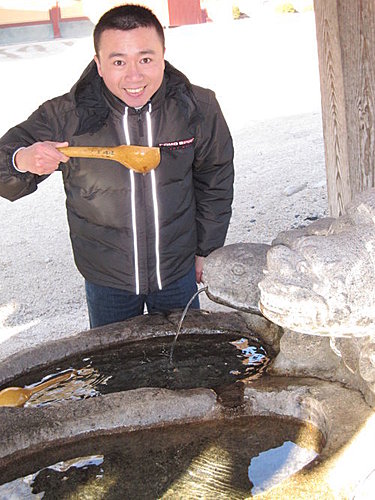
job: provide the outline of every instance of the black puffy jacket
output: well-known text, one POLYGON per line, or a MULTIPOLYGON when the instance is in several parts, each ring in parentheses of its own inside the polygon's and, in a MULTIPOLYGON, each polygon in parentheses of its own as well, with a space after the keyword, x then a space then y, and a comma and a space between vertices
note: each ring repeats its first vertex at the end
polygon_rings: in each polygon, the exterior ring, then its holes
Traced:
POLYGON ((215 249, 223 245, 230 218, 233 193, 233 149, 231 136, 213 92, 190 84, 185 76, 167 63, 163 83, 150 102, 138 110, 129 108, 107 90, 92 61, 70 93, 46 102, 24 122, 8 131, 0 141, 0 195, 13 201, 33 192, 46 176, 16 172, 11 158, 18 148, 39 141, 68 141, 69 145, 110 146, 129 144, 161 146, 161 162, 157 169, 145 175, 136 173, 113 161, 94 159, 73 158, 61 166, 67 200, 67 211, 75 262, 82 275, 93 283, 122 289, 136 293, 147 293, 163 287, 186 274, 193 267, 195 255, 206 256, 215 249))

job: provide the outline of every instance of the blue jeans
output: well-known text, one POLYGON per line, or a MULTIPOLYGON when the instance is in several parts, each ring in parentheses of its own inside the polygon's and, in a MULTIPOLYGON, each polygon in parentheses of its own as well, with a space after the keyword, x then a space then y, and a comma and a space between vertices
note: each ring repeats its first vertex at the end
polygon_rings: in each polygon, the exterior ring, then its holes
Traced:
MULTIPOLYGON (((186 275, 162 289, 146 295, 138 295, 119 289, 96 285, 85 280, 86 297, 91 328, 97 327, 125 320, 143 314, 146 304, 148 313, 163 312, 168 312, 174 309, 184 309, 191 298, 197 291, 197 285, 195 279, 195 265, 187 275, 186 275)), ((190 307, 194 309, 200 308, 198 295, 192 303, 190 307)))

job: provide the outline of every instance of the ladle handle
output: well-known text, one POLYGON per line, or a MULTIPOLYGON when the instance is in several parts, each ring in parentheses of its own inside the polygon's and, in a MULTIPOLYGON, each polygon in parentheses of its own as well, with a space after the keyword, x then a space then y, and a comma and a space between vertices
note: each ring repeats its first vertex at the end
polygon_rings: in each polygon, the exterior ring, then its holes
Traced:
POLYGON ((75 374, 75 370, 70 370, 72 371, 61 373, 63 374, 58 375, 55 377, 48 379, 48 380, 28 389, 30 394, 33 394, 42 390, 63 381, 70 379, 73 374, 75 374))
POLYGON ((106 147, 98 147, 94 146, 90 147, 86 146, 71 146, 67 147, 62 147, 56 148, 62 153, 69 157, 92 158, 97 158, 113 160, 115 159, 115 153, 114 148, 106 147))

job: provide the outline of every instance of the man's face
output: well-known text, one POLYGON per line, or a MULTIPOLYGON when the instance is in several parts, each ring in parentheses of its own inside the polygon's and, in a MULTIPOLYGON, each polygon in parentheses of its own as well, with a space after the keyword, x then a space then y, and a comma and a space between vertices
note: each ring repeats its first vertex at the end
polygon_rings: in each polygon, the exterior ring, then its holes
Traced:
POLYGON ((164 46, 154 27, 146 28, 141 28, 125 31, 111 29, 103 32, 100 37, 99 52, 95 57, 98 71, 110 91, 129 106, 134 107, 140 107, 147 103, 152 96, 159 88, 163 80, 164 66, 164 46))

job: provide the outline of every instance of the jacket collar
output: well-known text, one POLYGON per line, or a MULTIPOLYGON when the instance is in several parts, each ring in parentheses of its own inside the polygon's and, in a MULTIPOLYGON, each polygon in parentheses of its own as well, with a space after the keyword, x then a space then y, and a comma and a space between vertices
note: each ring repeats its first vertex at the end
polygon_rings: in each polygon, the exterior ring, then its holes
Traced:
MULTIPOLYGON (((81 135, 88 132, 95 133, 101 129, 107 121, 111 108, 123 115, 126 105, 109 91, 98 73, 95 61, 92 61, 87 67, 78 81, 71 90, 75 100, 77 113, 79 121, 75 135, 81 135)), ((165 60, 165 68, 163 81, 161 86, 151 99, 151 102, 154 109, 161 105, 164 101, 166 97, 177 100, 189 123, 193 128, 202 118, 199 112, 197 104, 192 87, 187 77, 165 60)), ((132 112, 136 112, 133 107, 128 109, 132 112)))

